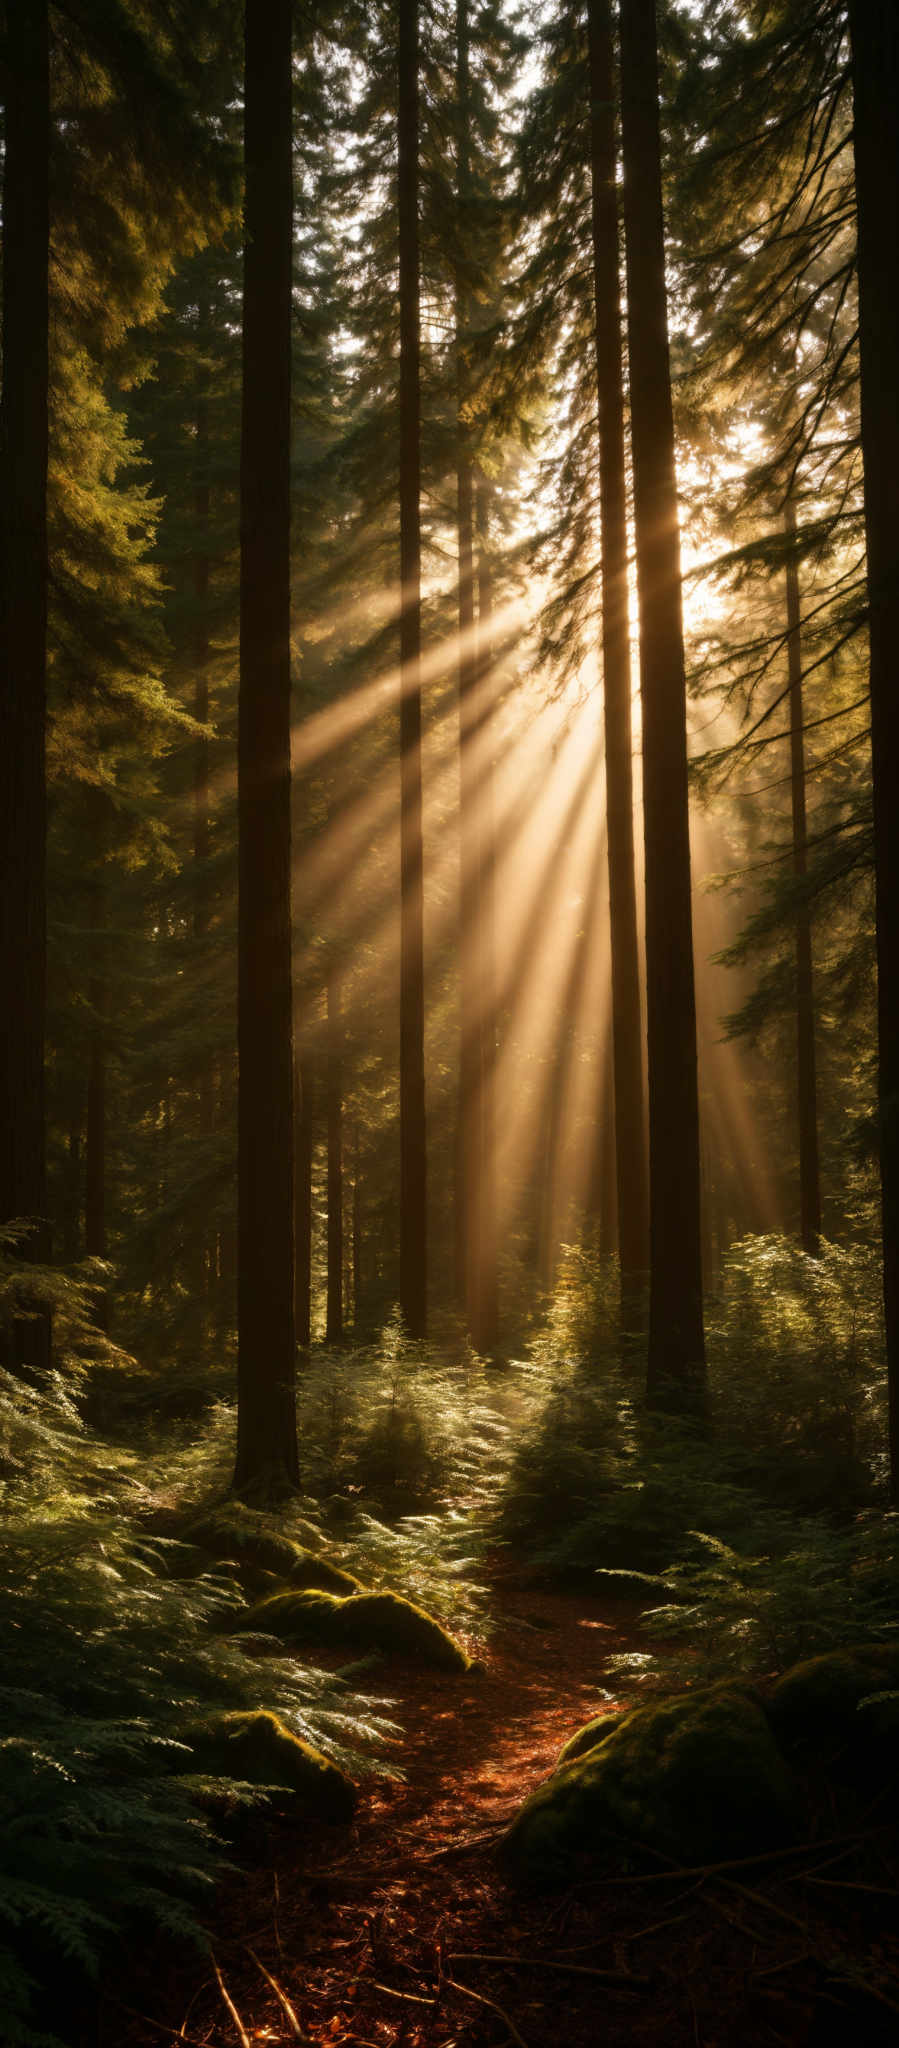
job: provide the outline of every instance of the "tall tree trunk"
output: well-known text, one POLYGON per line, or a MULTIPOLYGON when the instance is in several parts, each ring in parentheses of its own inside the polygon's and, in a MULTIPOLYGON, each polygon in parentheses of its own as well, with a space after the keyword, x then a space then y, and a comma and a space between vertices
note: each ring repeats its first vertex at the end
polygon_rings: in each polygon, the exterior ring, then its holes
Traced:
POLYGON ((360 1159, 361 1155, 360 1142, 359 1120, 357 1115, 353 1120, 352 1251, 352 1301, 353 1325, 357 1340, 361 1329, 361 1276, 362 1254, 362 1211, 360 1159))
MULTIPOLYGON (((48 8, 45 0, 10 0, 6 13, 5 57, 7 88, 3 206, 3 270, 0 542, 3 554, 0 629, 0 957, 7 988, 0 1109, 0 1224, 18 1218, 31 1224, 28 1255, 48 1259, 44 1056, 46 999, 46 803, 45 778, 47 563, 49 152, 50 137, 48 8)), ((20 1321, 12 1331, 12 1361, 36 1370, 50 1364, 50 1318, 40 1315, 20 1321)))
MULTIPOLYGON (((91 1016, 85 1134, 85 1254, 105 1259, 107 1251, 106 1199, 107 1103, 106 1099, 109 945, 106 929, 106 890, 101 862, 107 831, 107 812, 104 798, 97 792, 90 811, 97 867, 89 888, 90 950, 90 971, 88 993, 91 1016)), ((105 1299, 100 1305, 104 1328, 108 1319, 105 1299)))
POLYGON ((600 472, 602 636, 607 805, 617 1199, 623 1328, 637 1323, 649 1264, 649 1227, 639 958, 633 832, 631 673, 629 642, 624 407, 619 266, 619 233, 616 163, 615 74, 610 0, 588 0, 591 113, 592 216, 600 472))
POLYGON ((654 1398, 688 1403, 702 1396, 705 1381, 701 1265, 699 1128, 686 741, 686 707, 678 516, 665 283, 655 0, 621 0, 622 121, 630 384, 642 704, 650 1162, 650 1309, 648 1387, 654 1398))
POLYGON ((878 980, 879 1104, 886 1339, 889 1380, 889 1436, 893 1498, 899 1502, 899 807, 899 690, 895 679, 899 636, 899 160, 899 17, 893 0, 849 0, 855 111, 854 134, 858 235, 861 407, 867 553, 878 980))
POLYGON ((296 1120, 295 1157, 295 1331, 297 1345, 307 1349, 311 1341, 311 1259, 312 1213, 313 1084, 313 1063, 309 1053, 298 1058, 295 1067, 295 1098, 296 1120))
POLYGON ((344 1243, 343 1216, 342 1105, 342 1065, 340 988, 336 967, 330 966, 327 978, 327 1048, 326 1073, 327 1151, 327 1276, 326 1343, 340 1343, 343 1337, 343 1265, 344 1243))
MULTIPOLYGON (((203 376, 197 402, 196 417, 194 517, 197 542, 193 564, 193 590, 196 609, 193 640, 194 683, 193 712, 198 725, 207 726, 209 717, 209 533, 210 501, 208 431, 208 397, 203 376)), ((202 969, 205 962, 205 947, 209 926, 210 790, 208 740, 204 732, 193 741, 193 825, 195 958, 202 969)), ((214 1131, 215 1075, 210 1061, 203 1057, 198 1083, 198 1123, 201 1148, 206 1146, 214 1131)), ((202 1293, 211 1292, 214 1263, 214 1239, 206 1232, 200 1238, 198 1279, 202 1293)), ((205 299, 201 299, 198 320, 198 338, 202 349, 209 315, 205 299)))
MULTIPOLYGON (((797 986, 797 1073, 801 1244, 808 1254, 817 1258, 820 1247, 821 1213, 817 1108, 811 922, 807 903, 797 907, 795 931, 797 986)), ((807 837, 800 595, 796 550, 796 521, 793 501, 788 499, 784 512, 787 541, 786 578, 787 637, 790 721, 793 872, 798 882, 807 874, 807 837)))
POLYGON ((399 457, 401 620, 400 624, 401 884, 400 1042, 400 1303, 409 1335, 420 1338, 425 1335, 427 1312, 427 1198, 424 1042, 422 798, 420 654, 421 637, 420 444, 420 276, 418 212, 419 40, 417 0, 398 0, 398 206, 400 330, 399 457))
POLYGON ((617 1152, 615 1121, 615 1077, 611 1019, 601 1051, 601 1114, 596 1166, 597 1191, 593 1206, 598 1219, 598 1248, 601 1257, 612 1257, 619 1251, 617 1152))
MULTIPOLYGON (((467 404, 468 388, 466 349, 470 310, 464 284, 457 278, 455 298, 455 337, 457 384, 457 504, 459 656, 458 667, 460 799, 459 824, 460 854, 460 1014, 457 1167, 455 1204, 457 1292, 473 1341, 478 1344, 480 1329, 480 1224, 482 1052, 482 991, 479 984, 480 916, 480 858, 476 751, 479 668, 474 640, 474 483, 467 404)), ((469 21, 467 0, 456 0, 457 202, 460 245, 464 246, 470 201, 470 133, 469 21)))
MULTIPOLYGON (((105 1259, 107 1254, 106 1202, 107 1117, 107 1031, 108 999, 106 945, 103 929, 104 893, 99 885, 95 893, 93 948, 95 962, 89 992, 91 1023, 86 1113, 85 1156, 85 1250, 87 1255, 105 1259)), ((97 1319, 104 1330, 109 1328, 109 1292, 104 1288, 95 1295, 97 1319)))
POLYGON ((496 1128, 497 1028, 495 942, 496 910, 496 862, 494 801, 490 725, 493 713, 493 570, 490 546, 491 485, 480 475, 476 484, 477 578, 478 627, 477 636, 480 774, 479 779, 480 830, 479 849, 478 979, 480 992, 479 1253, 478 1325, 473 1334, 478 1352, 489 1357, 496 1349, 499 1337, 496 1128))
POLYGON ((99 975, 92 979, 90 992, 92 1019, 87 1098, 85 1176, 85 1249, 88 1255, 105 1258, 107 1249, 106 1216, 106 1049, 105 1041, 106 999, 106 981, 99 975))
POLYGON ((269 0, 267 7, 246 6, 245 215, 241 469, 240 685, 238 743, 239 887, 238 982, 238 1229, 238 1437, 235 1485, 242 1490, 296 1485, 298 1478, 295 1396, 290 796, 290 427, 292 198, 292 0, 269 0))

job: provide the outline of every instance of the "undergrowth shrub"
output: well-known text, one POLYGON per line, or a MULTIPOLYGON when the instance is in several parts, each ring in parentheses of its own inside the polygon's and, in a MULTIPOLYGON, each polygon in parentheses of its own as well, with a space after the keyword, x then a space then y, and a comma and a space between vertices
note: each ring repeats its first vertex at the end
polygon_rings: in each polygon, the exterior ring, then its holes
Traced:
MULTIPOLYGON (((791 1524, 789 1546, 754 1554, 738 1551, 700 1531, 689 1531, 686 1555, 659 1579, 647 1581, 647 1594, 667 1593, 668 1598, 644 1608, 640 1625, 647 1639, 647 1653, 639 1658, 641 1677, 670 1686, 673 1681, 706 1682, 737 1673, 753 1676, 780 1673, 794 1663, 829 1650, 869 1641, 899 1642, 899 1516, 866 1513, 841 1530, 816 1517, 791 1524)), ((611 1669, 629 1670, 627 1656, 609 1659, 611 1669)), ((766 1534, 761 1516, 755 1534, 766 1534)))
POLYGON ((154 1489, 146 1461, 106 1443, 85 1426, 62 1373, 39 1389, 0 1373, 0 1447, 2 1451, 0 1621, 5 1653, 0 1699, 0 1990, 4 2039, 13 2048, 36 2048, 50 2039, 46 1985, 59 1989, 68 1969, 95 1976, 112 1943, 145 1936, 150 1922, 172 1935, 202 1940, 203 1903, 227 1853, 200 1802, 225 1790, 232 1805, 262 1800, 259 1790, 198 1775, 184 1737, 192 1722, 211 1711, 269 1708, 296 1734, 352 1769, 364 1765, 370 1744, 390 1738, 391 1726, 339 1677, 287 1656, 256 1659, 218 1627, 223 1614, 244 1604, 240 1586, 226 1569, 185 1581, 168 1575, 172 1544, 147 1534, 141 1520, 154 1489))
MULTIPOLYGON (((630 1364, 601 1339, 602 1280, 589 1271, 581 1302, 576 1301, 579 1261, 569 1261, 560 1328, 572 1348, 557 1364, 549 1397, 517 1446, 497 1518, 498 1533, 525 1566, 553 1576, 607 1574, 605 1586, 647 1601, 660 1591, 671 1596, 646 1616, 651 1634, 683 1649, 686 1669, 781 1668, 785 1660, 887 1628, 899 1590, 894 1521, 875 1510, 884 1479, 885 1385, 878 1268, 868 1249, 825 1246, 815 1261, 782 1239, 761 1238, 734 1246, 708 1317, 710 1416, 706 1426, 647 1411, 630 1364)), ((649 1656, 638 1652, 636 1670, 649 1671, 649 1656)))

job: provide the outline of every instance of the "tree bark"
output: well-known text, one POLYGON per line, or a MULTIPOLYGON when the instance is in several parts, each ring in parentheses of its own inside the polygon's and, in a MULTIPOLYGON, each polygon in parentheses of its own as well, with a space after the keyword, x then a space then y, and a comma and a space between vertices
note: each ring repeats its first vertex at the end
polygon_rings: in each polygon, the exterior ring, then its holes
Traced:
MULTIPOLYGON (((6 983, 0 1111, 0 1224, 18 1219, 31 1225, 26 1254, 37 1261, 49 1258, 50 1237, 47 1207, 44 1057, 46 1006, 46 792, 45 788, 47 539, 49 172, 50 117, 48 8, 45 0, 9 0, 6 23, 7 94, 3 196, 3 271, 0 532, 3 553, 0 630, 0 958, 6 983)), ((46 1313, 18 1321, 13 1331, 11 1363, 38 1370, 50 1364, 50 1323, 46 1313)))
POLYGON ((343 1338, 343 1257, 344 1253, 342 1128, 342 1066, 340 988, 336 969, 332 965, 327 976, 327 1056, 326 1071, 327 1089, 327 1276, 326 1343, 340 1343, 343 1338))
MULTIPOLYGON (((821 1209, 817 1109, 815 1031, 811 921, 807 904, 800 904, 796 911, 795 938, 797 989, 797 1081, 800 1199, 800 1232, 803 1249, 814 1258, 820 1250, 821 1209)), ((800 883, 807 873, 807 836, 800 595, 797 558, 795 550, 796 522, 794 504, 788 499, 784 514, 788 549, 786 561, 787 646, 789 687, 793 868, 795 878, 800 883)))
POLYGON ((649 1229, 640 982, 633 830, 631 679, 629 636, 624 406, 619 263, 619 225, 616 170, 615 74, 610 0, 589 0, 588 17, 591 109, 592 218, 601 521, 602 650, 608 835, 615 1150, 623 1328, 638 1324, 649 1263, 649 1229))
POLYGON ((499 1338, 499 1290, 497 1213, 496 1114, 497 1047, 496 944, 496 861, 493 774, 490 726, 493 713, 493 569, 490 545, 491 486, 483 475, 476 481, 475 502, 477 542, 477 646, 479 715, 477 721, 480 757, 479 918, 478 976, 480 992, 479 1255, 478 1319, 474 1337, 477 1350, 487 1358, 495 1352, 499 1338))
POLYGON ((655 0, 621 0, 622 120, 630 385, 642 701, 650 1168, 650 1307, 648 1389, 653 1398, 689 1405, 702 1397, 705 1385, 700 1222, 700 1158, 687 773, 686 708, 678 515, 665 282, 655 0))
MULTIPOLYGON (((90 891, 91 940, 92 963, 89 986, 91 1020, 86 1117, 85 1162, 85 1248, 87 1255, 105 1258, 107 1249, 106 1228, 106 1037, 108 1002, 107 980, 108 962, 105 929, 105 891, 101 877, 97 874, 90 891)), ((102 827, 98 820, 96 838, 101 839, 102 827)))
MULTIPOLYGON (((197 544, 193 564, 193 592, 195 601, 193 714, 198 724, 205 727, 209 718, 209 536, 210 498, 208 432, 208 396, 202 376, 196 411, 196 476, 194 496, 194 514, 197 544)), ((193 806, 194 932, 199 970, 203 971, 210 918, 209 862, 211 846, 210 837, 209 743, 204 731, 193 742, 193 806)), ((204 1056, 199 1074, 197 1115, 201 1147, 207 1146, 214 1130, 215 1077, 211 1062, 204 1056)), ((215 1242, 208 1232, 200 1234, 197 1280, 204 1295, 211 1293, 215 1260, 215 1242)), ((197 335, 202 349, 209 316, 206 301, 200 300, 197 335)))
MULTIPOLYGON (((89 990, 91 1026, 86 1110, 85 1153, 85 1250, 87 1255, 105 1259, 107 1255, 106 1201, 107 1131, 107 1021, 109 1004, 107 974, 107 943, 103 929, 105 893, 99 881, 94 891, 94 931, 92 937, 94 964, 89 990)), ((109 1292, 104 1286, 95 1293, 95 1312, 100 1328, 109 1330, 109 1292)))
MULTIPOLYGON (((480 1333, 481 1232, 480 1226, 483 994, 479 981, 481 869, 476 755, 479 666, 474 639, 474 481, 467 405, 466 342, 471 308, 462 282, 457 278, 455 298, 455 336, 457 383, 457 497, 459 653, 458 670, 460 793, 459 828, 460 856, 460 1006, 457 1171, 455 1208, 457 1293, 472 1338, 478 1349, 480 1333)), ((457 198, 459 240, 464 247, 470 200, 470 133, 469 21, 467 0, 456 0, 457 198)))
POLYGON ((295 1398, 290 791, 290 414, 292 186, 292 0, 270 0, 266 8, 246 8, 245 139, 245 217, 241 479, 240 686, 238 736, 239 897, 238 968, 238 1340, 238 1436, 235 1484, 240 1490, 293 1486, 298 1480, 295 1398))
POLYGON ((427 1315, 427 1198, 424 1046, 423 881, 420 652, 421 646, 420 427, 420 269, 418 209, 419 43, 417 0, 398 0, 398 217, 400 329, 399 425, 400 580, 401 932, 400 989, 400 1302, 407 1330, 415 1339, 425 1336, 427 1315))
POLYGON ((296 1343, 302 1348, 308 1348, 311 1341, 311 1272, 313 1105, 313 1065, 311 1055, 300 1055, 295 1067, 296 1138, 295 1143, 295 1321, 296 1343))
POLYGON ((361 1304, 362 1300, 362 1204, 361 1159, 359 1121, 358 1116, 353 1119, 353 1178, 352 1201, 352 1311, 354 1332, 358 1341, 362 1324, 361 1304))
POLYGON ((886 1346, 889 1380, 889 1440, 893 1499, 899 1502, 899 809, 895 798, 899 779, 899 691, 896 673, 899 626, 899 292, 899 19, 893 0, 849 0, 855 116, 854 135, 858 238, 861 433, 863 454, 870 649, 870 677, 878 980, 879 1107, 886 1346))

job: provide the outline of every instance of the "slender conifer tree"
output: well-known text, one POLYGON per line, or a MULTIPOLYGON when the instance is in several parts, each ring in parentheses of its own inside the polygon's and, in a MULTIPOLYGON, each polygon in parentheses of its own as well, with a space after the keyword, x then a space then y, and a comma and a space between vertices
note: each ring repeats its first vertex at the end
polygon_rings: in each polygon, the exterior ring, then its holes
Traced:
POLYGON ((899 1500, 899 812, 896 795, 899 778, 899 691, 895 674, 899 644, 899 168, 899 17, 893 0, 850 0, 854 109, 854 139, 857 200, 861 414, 867 554, 878 981, 879 1102, 883 1245, 892 1489, 899 1500))
POLYGON ((705 1383, 701 1263, 699 1126, 686 737, 686 709, 678 513, 665 277, 655 0, 621 0, 621 69, 629 360, 642 702, 650 1173, 650 1308, 648 1386, 654 1397, 690 1403, 701 1395, 705 1383))
POLYGON ((292 194, 292 0, 271 0, 266 9, 247 4, 245 94, 245 219, 241 468, 240 680, 238 750, 239 876, 238 998, 239 1095, 238 1100, 238 1442, 235 1484, 242 1489, 296 1484, 298 1474, 295 1403, 293 1096, 290 851, 290 457, 292 194))
MULTIPOLYGON (((799 1144, 800 1232, 802 1248, 814 1258, 819 1254, 821 1218, 811 920, 807 902, 800 901, 797 907, 795 936, 796 962, 797 1080, 799 1144)), ((796 515, 792 498, 785 506, 787 643, 789 690, 793 874, 800 885, 807 874, 808 860, 800 588, 796 548, 796 515)))
POLYGON ((628 602, 624 405, 619 270, 615 71, 610 0, 588 0, 592 213, 601 523, 602 645, 608 841, 616 1177, 623 1320, 626 1327, 634 1318, 649 1265, 648 1218, 640 985, 633 830, 631 683, 628 602))
POLYGON ((427 1191, 424 1046, 423 876, 420 656, 421 646, 421 542, 420 519, 421 429, 419 202, 419 45, 417 0, 398 0, 398 198, 400 326, 399 467, 401 619, 400 623, 401 891, 400 1034, 400 1302, 407 1329, 413 1337, 425 1336, 427 1314, 427 1191))
MULTIPOLYGON (((48 7, 45 0, 11 0, 6 13, 5 73, 7 88, 3 198, 3 266, 2 509, 2 616, 0 620, 0 953, 7 985, 4 1013, 3 1097, 0 1101, 0 1223, 18 1219, 30 1225, 29 1253, 36 1258, 48 1257, 44 1057, 46 1002, 46 701, 47 545, 49 173, 50 116, 48 7)), ((20 1323, 15 1340, 18 1357, 34 1367, 49 1363, 49 1324, 43 1316, 20 1323)))

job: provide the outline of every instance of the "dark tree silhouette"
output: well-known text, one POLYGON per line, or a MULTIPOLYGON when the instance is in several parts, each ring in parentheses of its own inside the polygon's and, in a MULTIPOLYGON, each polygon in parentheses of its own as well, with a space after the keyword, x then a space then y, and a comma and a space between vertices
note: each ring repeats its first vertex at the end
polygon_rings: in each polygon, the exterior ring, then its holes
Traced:
MULTIPOLYGON (((811 923, 808 905, 801 901, 797 907, 795 940, 796 948, 797 1075, 800 1199, 800 1234, 804 1251, 816 1257, 820 1246, 821 1215, 811 923)), ((795 544, 796 524, 794 504, 789 499, 784 512, 788 550, 786 560, 786 592, 791 760, 791 788, 794 877, 801 885, 808 867, 800 588, 795 544)))
POLYGON ((424 1049, 422 796, 420 656, 421 644, 421 547, 420 520, 421 434, 419 191, 419 42, 417 0, 398 0, 398 202, 400 326, 399 465, 401 617, 400 624, 401 888, 400 1034, 400 1303, 410 1335, 424 1336, 427 1317, 427 1194, 424 1049))
POLYGON ((655 0, 621 0, 622 124, 630 387, 642 698, 650 1176, 650 1309, 648 1387, 658 1398, 696 1399, 705 1384, 701 1264, 699 1119, 692 929, 684 667, 679 535, 664 258, 655 0))
POLYGON ((616 180, 616 93, 610 0, 588 0, 593 255, 600 470, 602 635, 612 996, 615 1148, 623 1322, 628 1326, 638 1306, 649 1265, 647 1168, 642 1055, 642 1035, 633 828, 631 688, 628 605, 624 406, 619 268, 619 216, 616 180))
MULTIPOLYGON (((6 117, 3 192, 3 296, 2 483, 2 578, 0 630, 0 955, 5 979, 3 1093, 0 1103, 0 1223, 19 1218, 32 1226, 27 1250, 34 1258, 48 1257, 44 1064, 46 997, 46 790, 45 785, 47 560, 49 157, 49 36, 47 0, 11 0, 6 17, 6 117)), ((36 1368, 49 1361, 49 1323, 45 1317, 22 1319, 15 1328, 15 1360, 36 1368)))
POLYGON ((244 1490, 298 1482, 295 1406, 293 1087, 290 880, 290 421, 292 217, 292 0, 271 0, 268 8, 247 7, 245 95, 245 219, 241 492, 240 685, 238 747, 239 877, 238 996, 239 1099, 238 1104, 238 1440, 235 1485, 244 1490))
POLYGON ((326 1343, 340 1343, 343 1337, 343 1263, 344 1243, 343 1220, 343 1094, 340 987, 337 968, 332 964, 328 971, 326 996, 327 1008, 326 1104, 327 1122, 327 1260, 326 1343))
POLYGON ((893 1496, 899 1499, 899 808, 899 692, 895 673, 899 640, 899 174, 899 16, 893 0, 850 0, 857 216, 861 408, 868 588, 878 983, 879 1104, 885 1311, 889 1386, 889 1428, 893 1496))

